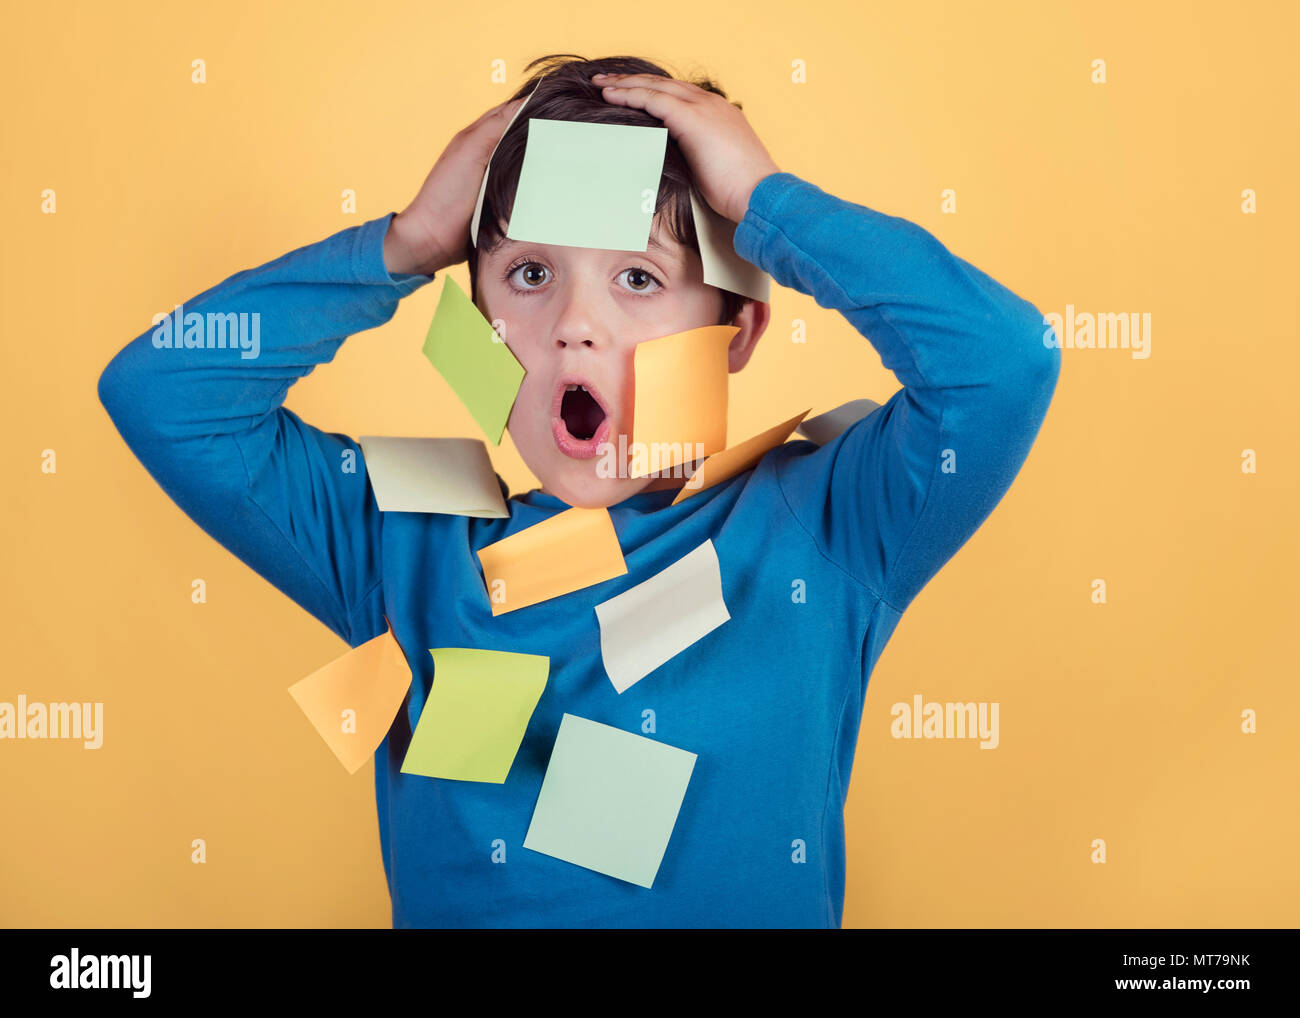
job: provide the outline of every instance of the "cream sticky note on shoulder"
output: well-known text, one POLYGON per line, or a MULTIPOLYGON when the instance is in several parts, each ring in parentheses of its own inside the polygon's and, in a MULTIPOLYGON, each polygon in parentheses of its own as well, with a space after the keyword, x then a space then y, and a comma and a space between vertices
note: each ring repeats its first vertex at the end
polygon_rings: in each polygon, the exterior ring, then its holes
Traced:
POLYGON ((666 853, 698 755, 648 738, 567 713, 563 716, 523 847, 648 889, 652 887, 666 853))
POLYGON ((366 468, 380 511, 452 514, 483 518, 507 518, 509 514, 500 485, 483 442, 477 439, 376 436, 361 436, 358 441, 363 450, 366 468))
POLYGON ((606 509, 571 508, 487 546, 478 552, 492 612, 495 616, 544 601, 625 574, 627 569, 612 521, 606 509))
POLYGON ((624 251, 646 252, 651 231, 668 136, 667 128, 535 119, 528 120, 528 138, 507 234, 510 239, 544 244, 624 251))
POLYGON ((766 453, 785 442, 810 410, 806 411, 745 441, 708 457, 692 475, 674 499, 673 504, 677 504, 696 492, 704 490, 754 467, 766 453))
POLYGON ((771 278, 766 272, 739 256, 734 249, 734 235, 737 225, 719 214, 699 198, 692 188, 691 202, 703 270, 703 280, 705 284, 740 294, 746 297, 766 303, 770 302, 771 278))
POLYGON ((481 649, 438 648, 429 650, 434 660, 434 678, 401 768, 401 773, 456 780, 504 784, 548 678, 549 660, 546 656, 481 649))
POLYGON ((605 671, 619 694, 730 619, 723 597, 719 561, 711 538, 653 577, 594 607, 599 622, 602 658, 605 671))
POLYGON ((446 275, 444 286, 423 347, 423 353, 456 393, 493 444, 499 444, 526 371, 486 319, 452 277, 446 275))
POLYGON ((728 393, 728 346, 740 329, 726 324, 698 328, 639 343, 634 350, 634 382, 633 421, 628 472, 631 477, 646 476, 725 449, 728 393))
POLYGON ((412 673, 390 629, 382 635, 364 643, 290 687, 289 692, 350 775, 354 774, 374 753, 386 736, 410 685, 412 673))

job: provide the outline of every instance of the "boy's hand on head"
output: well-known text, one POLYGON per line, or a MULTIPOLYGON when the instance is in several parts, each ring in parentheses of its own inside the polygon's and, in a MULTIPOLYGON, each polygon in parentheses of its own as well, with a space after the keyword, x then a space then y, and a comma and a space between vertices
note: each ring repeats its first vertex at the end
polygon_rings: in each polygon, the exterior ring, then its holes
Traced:
POLYGON ((737 223, 744 218, 752 191, 763 178, 780 171, 740 109, 721 96, 690 83, 653 74, 597 74, 591 80, 603 88, 602 95, 607 102, 643 109, 661 120, 687 160, 698 187, 708 204, 724 218, 737 223))
POLYGON ((491 109, 455 135, 444 150, 411 203, 391 220, 383 249, 385 265, 390 273, 432 274, 464 260, 470 243, 469 230, 484 172, 493 150, 524 98, 503 103, 491 109))

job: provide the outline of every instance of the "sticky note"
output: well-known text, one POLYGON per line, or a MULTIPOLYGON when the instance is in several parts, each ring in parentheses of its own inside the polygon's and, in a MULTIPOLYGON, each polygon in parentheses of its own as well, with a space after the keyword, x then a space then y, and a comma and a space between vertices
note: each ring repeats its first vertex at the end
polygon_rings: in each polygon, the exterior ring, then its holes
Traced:
POLYGON ((566 713, 562 720, 523 847, 647 888, 652 887, 675 825, 696 760, 696 754, 648 738, 566 713))
POLYGON ((602 659, 607 674, 619 694, 623 691, 730 619, 722 594, 719 561, 712 540, 706 542, 647 580, 594 607, 599 622, 602 659))
MULTIPOLYGON (((500 144, 499 138, 485 167, 471 223, 470 237, 471 243, 476 246, 487 183, 492 161, 500 144)), ((540 87, 545 75, 537 83, 512 116, 502 133, 501 138, 508 132, 540 87)))
POLYGON ((628 469, 629 477, 644 476, 724 450, 726 443, 728 384, 728 346, 739 327, 718 325, 698 328, 639 343, 634 350, 634 375, 633 422, 628 469))
POLYGON ((447 276, 423 348, 423 353, 453 389, 493 444, 499 444, 515 399, 526 371, 482 314, 453 278, 447 276))
POLYGON ((478 554, 483 570, 492 612, 495 616, 565 594, 626 573, 627 569, 612 521, 606 509, 587 509, 574 507, 481 549, 478 554))
POLYGON ((723 217, 696 195, 692 188, 691 203, 703 269, 703 283, 766 303, 770 302, 770 275, 738 255, 734 247, 734 235, 737 224, 723 217))
POLYGON ((373 755, 386 735, 408 690, 412 677, 410 668, 390 629, 386 633, 363 644, 291 686, 289 692, 349 773, 353 774, 373 755))
POLYGON ((509 515, 497 476, 493 469, 485 444, 479 439, 363 436, 358 439, 363 450, 367 472, 380 510, 386 512, 440 513, 485 518, 505 518, 509 515))
POLYGON ((704 490, 754 467, 767 452, 785 442, 809 411, 806 411, 745 441, 707 458, 701 466, 692 474, 687 483, 675 498, 673 504, 677 504, 696 492, 704 490))
POLYGON ((805 421, 798 429, 800 434, 819 445, 826 445, 845 431, 849 426, 866 417, 879 408, 880 404, 868 399, 857 399, 844 404, 824 413, 805 421))
POLYGON ((547 682, 550 660, 545 656, 480 649, 431 648, 435 671, 429 693, 401 767, 401 773, 456 780, 501 783, 506 780, 532 715, 547 682))
POLYGON ((545 244, 626 251, 646 252, 653 222, 668 134, 667 128, 578 122, 532 118, 527 123, 528 136, 507 235, 511 239, 545 244))

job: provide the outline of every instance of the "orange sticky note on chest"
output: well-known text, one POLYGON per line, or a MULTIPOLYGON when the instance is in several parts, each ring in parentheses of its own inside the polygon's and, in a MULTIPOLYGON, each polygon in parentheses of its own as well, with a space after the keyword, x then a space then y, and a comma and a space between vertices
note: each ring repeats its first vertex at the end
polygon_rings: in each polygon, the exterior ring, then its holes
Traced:
POLYGON ((605 509, 571 508, 482 549, 477 553, 482 566, 492 612, 495 616, 562 595, 626 573, 627 569, 611 518, 605 509))

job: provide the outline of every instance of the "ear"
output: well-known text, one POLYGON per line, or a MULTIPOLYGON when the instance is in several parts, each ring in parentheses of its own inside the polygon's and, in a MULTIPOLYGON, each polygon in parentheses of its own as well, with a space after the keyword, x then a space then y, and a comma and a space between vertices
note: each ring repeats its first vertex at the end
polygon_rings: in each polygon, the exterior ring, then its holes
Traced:
POLYGON ((770 304, 752 299, 745 302, 730 324, 739 327, 740 331, 734 336, 729 345, 728 356, 730 373, 738 372, 747 364, 760 338, 769 324, 771 313, 770 304))

